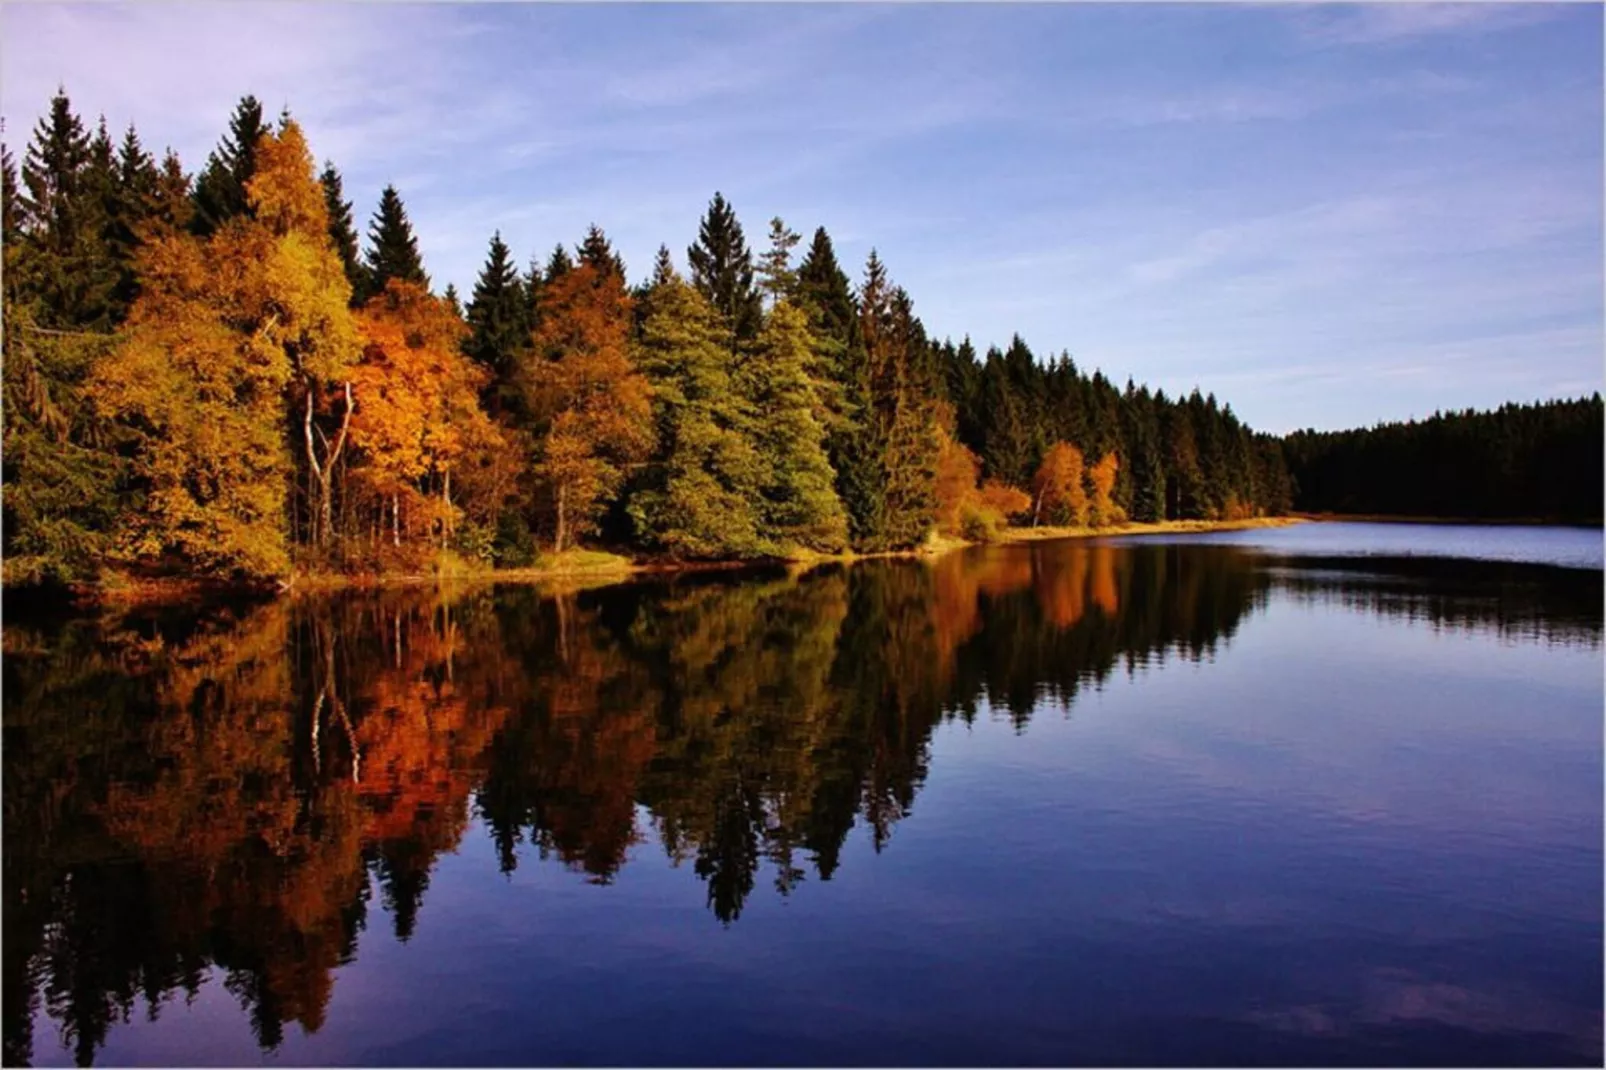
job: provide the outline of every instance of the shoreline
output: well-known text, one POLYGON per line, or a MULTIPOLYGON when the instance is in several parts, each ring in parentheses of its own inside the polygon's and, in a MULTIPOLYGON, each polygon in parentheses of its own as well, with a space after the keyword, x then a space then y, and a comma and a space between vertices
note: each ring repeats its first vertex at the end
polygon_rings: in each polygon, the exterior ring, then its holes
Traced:
MULTIPOLYGON (((411 572, 371 573, 300 572, 280 581, 245 583, 189 576, 155 577, 67 587, 68 600, 84 606, 153 604, 201 597, 316 595, 350 590, 367 591, 413 587, 499 584, 606 585, 634 578, 776 567, 808 569, 824 565, 883 559, 935 559, 969 547, 1025 544, 1042 541, 1175 534, 1192 534, 1292 526, 1314 518, 1293 515, 1226 521, 1187 520, 1152 523, 1126 523, 1103 528, 1069 527, 1006 528, 989 542, 974 542, 953 536, 935 536, 919 547, 892 551, 829 554, 804 551, 788 557, 743 560, 679 561, 629 558, 606 551, 566 550, 560 561, 510 568, 469 568, 411 572)), ((23 599, 38 592, 24 588, 8 588, 8 592, 23 599)))
POLYGON ((1568 520, 1538 517, 1500 518, 1448 517, 1383 514, 1353 514, 1314 512, 1290 512, 1287 516, 1313 522, 1386 523, 1460 526, 1497 527, 1515 526, 1536 527, 1544 526, 1586 528, 1602 528, 1603 520, 1568 520))

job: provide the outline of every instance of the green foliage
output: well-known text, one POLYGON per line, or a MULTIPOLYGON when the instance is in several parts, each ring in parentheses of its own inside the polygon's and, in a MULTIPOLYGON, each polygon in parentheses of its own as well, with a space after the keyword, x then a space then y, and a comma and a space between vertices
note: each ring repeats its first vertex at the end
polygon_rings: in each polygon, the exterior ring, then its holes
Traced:
POLYGON ((628 506, 638 531, 649 542, 678 556, 698 558, 765 556, 778 550, 764 535, 759 503, 762 490, 772 479, 764 457, 756 446, 755 408, 738 390, 719 314, 699 292, 677 277, 653 290, 651 312, 642 331, 640 366, 653 385, 653 406, 660 450, 641 489, 628 506))
POLYGON ((530 344, 530 323, 528 297, 508 248, 497 231, 491 241, 486 262, 479 275, 466 314, 470 332, 464 347, 465 353, 483 367, 492 376, 485 393, 486 408, 493 413, 500 412, 516 395, 513 374, 530 344))
POLYGON ((794 545, 825 552, 840 551, 846 544, 846 517, 834 488, 834 475, 824 445, 824 431, 816 417, 817 389, 808 372, 812 354, 807 319, 796 306, 784 300, 772 309, 756 342, 754 359, 748 363, 744 392, 753 399, 756 422, 756 444, 769 470, 760 501, 765 535, 780 546, 794 545))
POLYGON ((256 171, 256 148, 263 134, 270 130, 263 121, 261 104, 254 96, 248 95, 240 100, 230 120, 229 130, 210 157, 195 184, 193 226, 195 233, 204 237, 215 232, 230 219, 251 213, 246 187, 256 171))
POLYGON ((392 278, 429 288, 429 280, 424 270, 416 239, 402 202, 394 186, 388 184, 382 192, 380 203, 370 227, 360 287, 356 295, 356 303, 362 304, 375 295, 382 293, 392 278))
POLYGON ((352 203, 344 198, 342 177, 333 163, 327 162, 319 180, 324 192, 329 224, 328 230, 331 241, 340 260, 354 297, 364 290, 363 267, 359 260, 359 243, 354 224, 352 203))
POLYGON ((751 254, 733 209, 717 191, 700 225, 698 241, 687 249, 692 283, 716 311, 724 333, 722 344, 732 353, 756 337, 761 324, 761 304, 759 291, 754 287, 754 270, 751 254))

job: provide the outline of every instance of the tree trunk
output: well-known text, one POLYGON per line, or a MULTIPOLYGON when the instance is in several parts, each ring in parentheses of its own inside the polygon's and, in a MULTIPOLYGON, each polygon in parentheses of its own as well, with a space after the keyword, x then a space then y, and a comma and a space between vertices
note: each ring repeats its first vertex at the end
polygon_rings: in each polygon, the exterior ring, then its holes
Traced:
POLYGON ((566 533, 566 487, 560 483, 558 487, 557 502, 557 520, 554 553, 559 555, 563 550, 566 533))
MULTIPOLYGON (((314 437, 314 385, 309 382, 305 389, 305 405, 303 427, 306 452, 312 476, 316 479, 319 502, 316 522, 309 522, 313 528, 313 539, 319 545, 325 544, 332 525, 332 498, 331 487, 334 466, 338 461, 346 443, 353 406, 351 382, 343 383, 344 408, 341 426, 335 442, 324 461, 320 463, 314 437)), ((323 438, 327 447, 328 441, 319 429, 316 436, 323 438)))
POLYGON ((400 548, 400 518, 399 495, 393 493, 391 497, 392 525, 393 546, 400 548))

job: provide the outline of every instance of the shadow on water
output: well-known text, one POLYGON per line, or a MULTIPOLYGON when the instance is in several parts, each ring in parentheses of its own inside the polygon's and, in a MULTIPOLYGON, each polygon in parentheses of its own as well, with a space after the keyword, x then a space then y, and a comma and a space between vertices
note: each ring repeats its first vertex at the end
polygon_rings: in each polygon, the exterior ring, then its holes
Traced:
POLYGON ((406 591, 104 616, 8 619, 4 635, 4 1057, 9 1066, 29 1062, 40 1009, 87 1066, 114 1025, 139 1011, 155 1017, 215 971, 248 1016, 260 1046, 275 1049, 292 1021, 313 1032, 325 1022, 334 968, 355 958, 366 926, 382 923, 406 940, 424 904, 436 859, 455 849, 474 820, 487 825, 505 872, 538 855, 607 884, 636 845, 656 841, 669 856, 692 863, 718 921, 735 923, 763 875, 783 897, 804 879, 831 880, 856 823, 883 849, 925 781, 935 726, 992 712, 1023 730, 1046 699, 1069 708, 1083 689, 1166 660, 1211 658, 1277 591, 1450 626, 1599 646, 1601 574, 1523 566, 1376 559, 1273 559, 1230 546, 1058 545, 981 549, 926 562, 876 562, 790 574, 688 576, 554 596, 526 586, 453 593, 406 591))

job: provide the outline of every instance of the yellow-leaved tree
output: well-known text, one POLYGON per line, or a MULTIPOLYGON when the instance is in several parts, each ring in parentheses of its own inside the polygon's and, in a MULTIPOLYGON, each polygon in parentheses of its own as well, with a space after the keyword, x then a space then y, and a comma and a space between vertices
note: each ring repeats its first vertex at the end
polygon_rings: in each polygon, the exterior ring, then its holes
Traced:
POLYGON ((591 263, 583 263, 549 283, 543 295, 541 321, 533 336, 535 354, 526 376, 531 411, 548 426, 535 471, 549 493, 554 517, 554 552, 562 552, 577 535, 591 530, 603 503, 621 484, 626 466, 645 459, 654 445, 650 384, 633 362, 629 347, 633 305, 618 272, 601 272, 591 263))
POLYGON ((285 573, 290 565, 289 491, 295 467, 285 421, 298 413, 321 536, 328 531, 331 472, 339 456, 351 410, 350 392, 342 385, 339 405, 331 404, 332 384, 345 383, 358 351, 344 272, 328 238, 326 209, 302 134, 294 121, 285 120, 276 133, 263 134, 257 149, 257 172, 247 188, 252 215, 233 218, 206 241, 176 232, 159 233, 143 247, 139 262, 140 295, 115 348, 93 371, 86 389, 99 411, 115 420, 127 438, 136 503, 122 528, 121 553, 125 559, 148 562, 177 558, 191 571, 269 576, 285 573))

